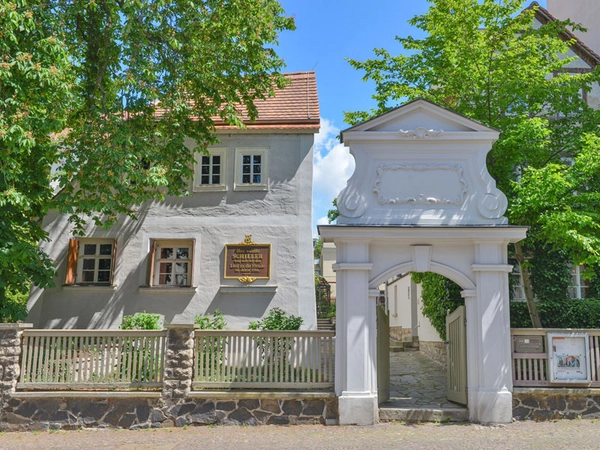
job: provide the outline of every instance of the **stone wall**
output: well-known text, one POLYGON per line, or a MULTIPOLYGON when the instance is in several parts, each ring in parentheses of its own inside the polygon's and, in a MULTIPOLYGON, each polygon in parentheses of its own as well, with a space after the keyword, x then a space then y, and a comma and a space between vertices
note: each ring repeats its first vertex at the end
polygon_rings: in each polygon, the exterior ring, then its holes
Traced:
POLYGON ((600 389, 571 389, 565 388, 539 389, 515 388, 513 394, 513 417, 517 420, 533 420, 540 421, 561 419, 594 418, 600 417, 600 389))
POLYGON ((397 327, 390 327, 390 337, 396 341, 405 342, 413 342, 412 335, 412 331, 410 328, 406 328, 399 326, 397 327))
POLYGON ((84 428, 115 428, 136 429, 212 425, 246 425, 250 426, 276 424, 335 424, 337 420, 337 398, 331 397, 319 398, 315 396, 304 398, 281 394, 281 398, 260 398, 258 393, 252 398, 236 398, 236 394, 232 392, 230 398, 189 398, 178 401, 164 400, 159 393, 147 393, 139 392, 124 396, 120 393, 106 393, 71 395, 76 393, 48 393, 48 396, 34 393, 15 394, 2 411, 0 423, 0 431, 70 430, 84 428))
POLYGON ((107 392, 79 391, 16 391, 17 383, 20 372, 21 334, 31 325, 0 324, 0 384, 1 392, 0 431, 53 430, 64 430, 84 428, 106 428, 110 427, 131 429, 209 425, 316 424, 336 424, 338 419, 338 402, 334 392, 257 392, 235 391, 192 391, 194 340, 195 330, 194 325, 171 324, 167 326, 167 336, 164 379, 162 391, 111 391, 107 392))
POLYGON ((419 349, 421 353, 430 359, 446 368, 447 361, 446 348, 445 342, 443 342, 419 341, 419 349))

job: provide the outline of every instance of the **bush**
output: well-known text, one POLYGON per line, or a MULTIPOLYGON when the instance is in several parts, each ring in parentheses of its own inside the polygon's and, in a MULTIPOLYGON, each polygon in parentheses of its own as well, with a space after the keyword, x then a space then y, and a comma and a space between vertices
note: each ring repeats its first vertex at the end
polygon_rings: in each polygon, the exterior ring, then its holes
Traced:
MULTIPOLYGON (((600 299, 590 298, 585 299, 564 299, 542 300, 537 302, 541 321, 544 328, 600 328, 600 299)), ((526 302, 510 302, 510 316, 512 328, 531 328, 532 326, 528 311, 526 302)))
POLYGON ((139 312, 132 315, 127 315, 123 317, 122 322, 120 328, 124 330, 158 330, 162 329, 161 316, 158 314, 147 313, 145 310, 143 312, 139 312))
POLYGON ((194 323, 200 326, 200 329, 213 330, 222 330, 226 328, 227 324, 223 317, 222 312, 218 309, 216 309, 213 314, 212 319, 207 315, 196 315, 194 323))
POLYGON ((269 315, 262 320, 250 322, 249 327, 250 330, 266 330, 270 331, 277 330, 299 330, 303 322, 303 318, 290 315, 288 316, 286 312, 277 307, 270 310, 269 315))

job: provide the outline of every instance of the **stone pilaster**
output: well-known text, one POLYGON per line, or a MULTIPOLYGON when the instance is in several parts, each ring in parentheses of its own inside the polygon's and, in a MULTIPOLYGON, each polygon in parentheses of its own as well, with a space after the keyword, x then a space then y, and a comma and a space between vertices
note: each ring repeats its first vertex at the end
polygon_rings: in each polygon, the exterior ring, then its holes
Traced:
POLYGON ((195 326, 192 324, 169 324, 167 327, 167 339, 166 350, 165 371, 163 389, 163 398, 167 400, 173 400, 182 399, 188 397, 191 390, 193 373, 195 326))
POLYGON ((3 405, 15 390, 20 373, 21 338, 24 329, 32 327, 32 324, 0 324, 0 387, 3 405))

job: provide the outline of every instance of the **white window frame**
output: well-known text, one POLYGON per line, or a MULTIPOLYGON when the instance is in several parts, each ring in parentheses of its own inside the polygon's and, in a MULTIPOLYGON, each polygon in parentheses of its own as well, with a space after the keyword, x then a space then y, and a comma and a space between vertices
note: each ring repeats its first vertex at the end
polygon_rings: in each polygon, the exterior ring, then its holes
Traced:
POLYGON ((581 265, 571 264, 571 280, 568 290, 569 296, 574 299, 583 299, 589 297, 589 281, 584 279, 582 276, 583 271, 585 270, 585 266, 581 265))
POLYGON ((227 166, 226 162, 227 148, 209 148, 208 150, 209 154, 198 152, 195 155, 193 190, 194 192, 209 191, 225 191, 227 188, 227 166), (207 156, 211 158, 209 167, 210 172, 209 177, 213 176, 212 169, 213 171, 212 157, 216 156, 220 156, 220 183, 212 183, 204 184, 201 183, 203 174, 201 173, 202 167, 202 159, 207 156))
POLYGON ((188 287, 193 287, 193 276, 195 243, 193 239, 157 239, 152 241, 151 261, 152 267, 150 275, 150 286, 161 288, 188 287), (188 248, 188 258, 182 259, 177 259, 175 255, 169 258, 164 258, 162 252, 163 248, 188 248), (174 279, 177 274, 175 268, 177 263, 187 263, 187 284, 175 284, 174 279), (171 276, 171 284, 161 283, 161 275, 167 272, 161 272, 161 264, 168 264, 169 262, 173 265, 169 273, 171 276))
POLYGON ((114 239, 91 239, 85 238, 83 239, 78 239, 79 243, 79 248, 77 258, 77 284, 82 285, 111 285, 114 269, 114 239), (104 245, 110 245, 110 253, 100 255, 100 247, 104 245), (104 281, 98 281, 99 272, 108 272, 108 280, 104 281), (86 246, 96 245, 95 254, 86 254, 86 246), (84 272, 93 274, 93 281, 83 279, 84 272), (94 260, 94 267, 90 270, 86 267, 86 261, 94 260), (101 271, 100 269, 101 261, 109 261, 109 265, 108 270, 105 266, 101 271))
POLYGON ((239 191, 268 191, 269 175, 268 157, 269 149, 265 147, 241 147, 235 149, 235 175, 234 190, 239 191), (261 155, 261 183, 244 183, 243 180, 243 156, 253 156, 256 155, 261 155))

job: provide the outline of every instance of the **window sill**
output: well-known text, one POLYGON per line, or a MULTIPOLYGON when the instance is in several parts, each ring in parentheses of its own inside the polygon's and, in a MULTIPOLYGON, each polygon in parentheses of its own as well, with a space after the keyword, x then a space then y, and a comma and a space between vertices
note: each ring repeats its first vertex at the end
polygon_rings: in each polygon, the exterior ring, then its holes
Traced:
POLYGON ((64 291, 81 292, 79 291, 92 292, 103 292, 107 293, 116 291, 118 285, 105 285, 107 286, 99 285, 63 285, 62 287, 64 291))
POLYGON ((242 286, 232 286, 220 285, 220 293, 225 294, 237 294, 241 293, 250 294, 275 294, 277 290, 278 286, 252 286, 248 285, 242 286))
POLYGON ((234 187, 234 191, 262 191, 264 192, 269 190, 268 185, 262 184, 235 184, 234 187))
POLYGON ((188 294, 192 294, 196 292, 197 286, 186 287, 168 286, 140 286, 138 290, 141 293, 147 293, 158 294, 165 293, 188 294))
POLYGON ((192 190, 194 191, 192 192, 224 192, 228 189, 226 185, 207 185, 205 186, 201 185, 199 186, 194 186, 192 190))

